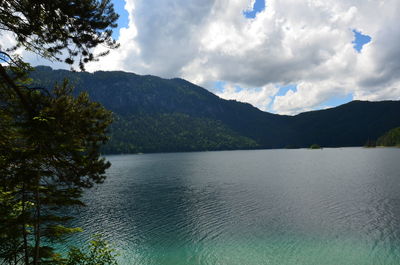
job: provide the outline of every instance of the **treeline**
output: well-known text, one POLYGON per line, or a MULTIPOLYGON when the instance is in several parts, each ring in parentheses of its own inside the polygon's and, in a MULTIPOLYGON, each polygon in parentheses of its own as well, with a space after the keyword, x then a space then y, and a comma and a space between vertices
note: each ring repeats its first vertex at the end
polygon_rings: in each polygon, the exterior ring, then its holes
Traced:
POLYGON ((110 134, 110 141, 103 148, 103 152, 108 153, 129 153, 162 152, 213 150, 253 149, 258 147, 257 143, 251 139, 240 135, 230 129, 220 121, 203 118, 197 118, 181 113, 172 113, 170 114, 155 114, 151 115, 147 114, 124 116, 117 117, 111 127, 110 134))
POLYGON ((377 146, 386 146, 390 147, 391 146, 395 146, 400 147, 400 126, 389 131, 380 137, 378 139, 376 143, 377 146))

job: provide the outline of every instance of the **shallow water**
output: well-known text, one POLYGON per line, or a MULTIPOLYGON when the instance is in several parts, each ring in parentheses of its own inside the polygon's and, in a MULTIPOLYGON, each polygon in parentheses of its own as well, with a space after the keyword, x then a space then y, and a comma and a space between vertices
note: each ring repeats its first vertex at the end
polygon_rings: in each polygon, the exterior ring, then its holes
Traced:
POLYGON ((183 153, 107 156, 112 163, 106 183, 86 192, 84 199, 88 207, 79 213, 75 224, 84 228, 85 232, 73 237, 73 241, 78 244, 87 240, 90 234, 101 233, 118 248, 120 264, 144 265, 183 264, 256 265, 260 264, 293 265, 359 265, 400 264, 400 149, 341 148, 317 150, 271 150, 183 153))

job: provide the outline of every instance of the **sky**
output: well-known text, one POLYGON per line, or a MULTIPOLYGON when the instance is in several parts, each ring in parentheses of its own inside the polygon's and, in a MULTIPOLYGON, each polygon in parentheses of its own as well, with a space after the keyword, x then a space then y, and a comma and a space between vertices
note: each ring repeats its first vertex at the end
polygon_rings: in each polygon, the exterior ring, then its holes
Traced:
MULTIPOLYGON (((247 102, 265 111, 276 113, 293 115, 301 112, 332 107, 354 100, 400 100, 400 28, 397 23, 400 19, 400 0, 189 0, 113 0, 116 10, 120 14, 119 25, 113 36, 120 42, 121 46, 99 61, 88 65, 86 70, 120 70, 142 74, 150 74, 167 78, 180 77, 204 87, 222 98, 247 102)), ((58 68, 69 68, 64 65, 47 63, 32 55, 28 58, 33 65, 46 64, 58 68)))

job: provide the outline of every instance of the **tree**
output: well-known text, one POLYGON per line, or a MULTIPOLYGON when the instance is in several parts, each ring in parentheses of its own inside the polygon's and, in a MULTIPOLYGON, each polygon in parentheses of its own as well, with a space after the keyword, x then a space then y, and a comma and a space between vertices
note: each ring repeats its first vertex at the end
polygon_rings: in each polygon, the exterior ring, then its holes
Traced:
POLYGON ((50 91, 40 88, 30 87, 27 74, 31 68, 16 55, 8 55, 20 46, 51 60, 63 61, 72 65, 76 60, 80 68, 84 69, 84 64, 107 54, 93 55, 93 48, 100 44, 112 49, 118 46, 111 38, 112 29, 118 16, 109 0, 98 1, 94 0, 69 1, 65 0, 39 0, 35 1, 21 0, 0 1, 0 30, 12 32, 18 44, 4 52, 0 53, 3 64, 0 64, 0 157, 0 264, 54 264, 62 260, 51 248, 51 242, 62 240, 64 235, 80 230, 63 226, 71 217, 60 214, 59 209, 65 206, 83 205, 79 199, 83 190, 104 181, 105 171, 110 165, 100 154, 100 147, 107 140, 106 131, 112 119, 111 113, 95 102, 91 102, 87 94, 81 94, 74 98, 66 81, 50 91))
POLYGON ((400 147, 400 127, 398 127, 390 130, 380 137, 378 138, 377 143, 378 146, 395 146, 400 147))
POLYGON ((6 139, 1 142, 0 149, 4 150, 1 155, 2 177, 0 182, 6 193, 14 196, 7 199, 21 205, 22 209, 14 215, 11 222, 15 224, 14 229, 20 230, 20 236, 25 264, 38 264, 45 261, 51 261, 57 258, 49 245, 43 244, 42 239, 46 237, 46 242, 51 242, 61 239, 63 235, 77 231, 73 228, 67 228, 61 224, 70 218, 57 213, 62 206, 83 205, 79 199, 84 188, 89 188, 95 183, 102 183, 105 177, 104 173, 110 164, 100 157, 100 147, 107 139, 106 130, 111 121, 111 113, 107 111, 99 104, 90 101, 87 94, 80 94, 77 98, 73 97, 66 82, 49 92, 37 90, 21 90, 25 98, 29 99, 30 107, 34 115, 23 108, 16 108, 6 116, 3 108, 3 120, 11 122, 7 125, 13 130, 4 134, 6 139))
POLYGON ((323 149, 319 146, 321 145, 316 144, 312 144, 310 147, 310 149, 323 149))
POLYGON ((89 249, 85 251, 75 247, 71 248, 68 254, 68 257, 63 265, 117 265, 115 258, 115 253, 114 249, 110 248, 107 242, 99 236, 95 236, 95 238, 90 242, 89 249))
POLYGON ((19 241, 22 237, 22 232, 19 226, 19 217, 21 217, 23 211, 23 207, 22 202, 16 201, 14 195, 12 191, 5 192, 2 187, 0 189, 0 261, 6 264, 18 264, 18 260, 19 260, 23 251, 21 242, 19 241))
POLYGON ((97 55, 93 54, 93 48, 100 45, 110 48, 115 48, 119 46, 112 38, 112 29, 117 26, 116 22, 118 17, 110 0, 82 0, 78 1, 70 0, 2 0, 0 3, 0 30, 12 32, 15 36, 17 44, 8 50, 11 51, 21 47, 36 53, 45 58, 60 61, 64 61, 69 64, 73 64, 77 57, 80 68, 84 68, 85 63, 95 60, 100 56, 105 56, 107 52, 101 53, 97 55))

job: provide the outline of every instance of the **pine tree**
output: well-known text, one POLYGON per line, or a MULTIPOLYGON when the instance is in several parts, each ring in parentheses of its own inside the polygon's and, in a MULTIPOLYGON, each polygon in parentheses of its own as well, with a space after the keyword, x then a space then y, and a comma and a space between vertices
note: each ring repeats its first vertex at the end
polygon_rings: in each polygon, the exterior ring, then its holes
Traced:
POLYGON ((23 47, 45 58, 72 64, 77 61, 82 70, 85 64, 107 54, 107 51, 99 54, 94 54, 93 50, 96 46, 101 45, 107 48, 117 48, 118 44, 112 38, 112 29, 118 26, 116 23, 118 16, 115 12, 111 0, 81 0, 77 1, 69 0, 2 0, 0 3, 0 30, 11 32, 15 37, 17 44, 8 51, 12 51, 20 47, 23 47))
POLYGON ((69 1, 63 0, 6 0, 0 2, 0 31, 7 31, 14 34, 17 44, 6 51, 0 51, 0 141, 0 264, 63 264, 64 260, 51 247, 53 242, 62 240, 65 235, 79 230, 64 225, 71 217, 60 214, 60 209, 66 206, 78 206, 84 204, 79 200, 83 190, 105 180, 105 171, 110 165, 100 154, 100 147, 107 139, 107 128, 112 120, 112 115, 99 104, 91 101, 86 93, 76 97, 72 96, 72 90, 65 81, 50 90, 29 86, 28 74, 31 69, 22 59, 11 53, 16 49, 22 47, 50 60, 64 61, 71 65, 76 62, 83 71, 85 63, 95 60, 107 53, 94 54, 93 49, 100 44, 111 49, 118 46, 111 36, 117 17, 110 0, 97 1, 93 0, 69 1))
MULTIPOLYGON (((58 256, 54 254, 50 246, 43 243, 43 237, 50 243, 61 239, 65 235, 79 230, 61 225, 71 217, 58 214, 60 209, 65 206, 83 205, 79 199, 84 188, 89 188, 96 183, 102 183, 105 177, 104 173, 110 164, 100 157, 100 147, 107 140, 106 131, 112 119, 112 115, 99 104, 90 101, 87 94, 80 94, 76 99, 65 81, 62 85, 56 87, 50 92, 43 90, 21 89, 22 95, 28 100, 30 112, 26 111, 24 107, 14 107, 13 111, 7 112, 10 108, 2 109, 2 127, 7 127, 9 131, 3 131, 3 139, 0 144, 0 149, 3 150, 0 160, 2 177, 0 181, 4 193, 3 206, 10 201, 15 205, 20 205, 17 210, 13 210, 8 214, 10 223, 14 223, 12 234, 3 237, 21 239, 15 243, 22 246, 25 264, 36 264, 57 260, 58 256), (15 235, 16 230, 20 230, 19 237, 15 235)), ((21 253, 15 253, 13 260, 17 260, 21 253)))

